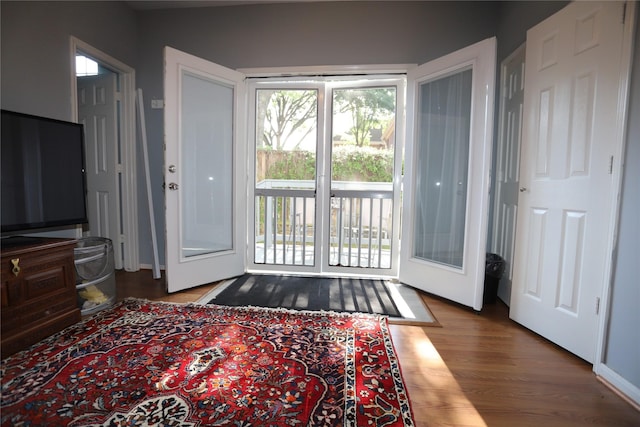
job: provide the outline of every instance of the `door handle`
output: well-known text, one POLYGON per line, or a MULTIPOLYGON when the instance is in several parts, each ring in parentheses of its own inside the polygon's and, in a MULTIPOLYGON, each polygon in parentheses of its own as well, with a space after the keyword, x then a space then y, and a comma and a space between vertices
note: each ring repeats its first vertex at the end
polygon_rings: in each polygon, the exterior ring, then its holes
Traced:
POLYGON ((178 184, 172 182, 168 184, 168 188, 171 190, 178 190, 179 187, 178 184))
POLYGON ((525 192, 529 190, 525 187, 520 187, 519 190, 521 192, 525 192))
POLYGON ((11 259, 11 263, 13 267, 12 270, 12 274, 13 272, 14 276, 18 276, 21 270, 20 266, 19 268, 19 263, 20 259, 18 258, 14 258, 16 259, 11 259))

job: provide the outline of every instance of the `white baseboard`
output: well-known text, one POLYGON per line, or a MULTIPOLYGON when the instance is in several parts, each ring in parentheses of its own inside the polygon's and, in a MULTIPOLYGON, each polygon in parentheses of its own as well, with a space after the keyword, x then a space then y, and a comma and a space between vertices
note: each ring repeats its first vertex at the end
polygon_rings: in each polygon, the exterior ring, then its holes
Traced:
MULTIPOLYGON (((141 270, 152 270, 153 268, 151 264, 141 264, 139 265, 141 270)), ((164 265, 160 265, 160 270, 164 271, 165 270, 165 266, 164 265)))
POLYGON ((633 384, 605 365, 601 363, 598 367, 598 374, 597 378, 618 395, 640 411, 640 389, 633 384))

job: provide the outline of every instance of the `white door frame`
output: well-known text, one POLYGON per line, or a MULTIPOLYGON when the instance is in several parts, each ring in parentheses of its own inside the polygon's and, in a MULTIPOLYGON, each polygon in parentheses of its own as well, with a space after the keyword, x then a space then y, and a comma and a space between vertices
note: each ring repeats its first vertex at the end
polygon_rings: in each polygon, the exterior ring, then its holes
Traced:
MULTIPOLYGON (((77 52, 81 51, 119 74, 120 78, 122 97, 121 101, 122 109, 120 114, 121 126, 121 163, 122 183, 121 192, 122 228, 123 232, 119 242, 113 242, 114 246, 123 244, 123 268, 127 271, 136 271, 140 269, 139 258, 139 253, 137 197, 136 137, 135 112, 135 70, 129 66, 71 35, 69 53, 71 74, 70 78, 72 119, 78 121, 77 89, 75 57, 77 52)), ((120 217, 120 212, 115 212, 116 217, 120 217)))
MULTIPOLYGON (((620 67, 621 71, 618 90, 620 94, 617 114, 618 118, 615 135, 611 135, 618 145, 612 168, 612 187, 616 190, 608 196, 613 200, 609 228, 614 231, 607 242, 603 242, 607 247, 607 253, 614 254, 619 230, 619 216, 620 216, 624 155, 626 151, 628 113, 630 93, 630 80, 633 56, 634 38, 636 25, 637 1, 627 1, 625 8, 625 19, 623 33, 622 55, 620 67)), ((607 259, 604 276, 608 279, 604 282, 600 306, 602 310, 598 322, 597 340, 594 360, 593 371, 607 382, 635 401, 636 404, 640 404, 640 389, 618 374, 606 365, 607 333, 612 290, 614 257, 612 256, 607 259)))
MULTIPOLYGON (((249 135, 255 136, 255 92, 264 88, 318 90, 318 98, 316 170, 316 196, 315 229, 319 230, 314 238, 315 263, 311 266, 283 264, 255 263, 255 203, 250 203, 247 228, 248 246, 247 271, 262 273, 267 272, 289 274, 328 275, 338 275, 342 277, 398 277, 400 219, 401 213, 400 198, 402 161, 404 142, 404 124, 402 120, 404 114, 399 110, 404 108, 406 85, 405 74, 409 66, 404 65, 392 66, 388 65, 376 67, 333 67, 330 72, 324 67, 320 73, 315 66, 307 78, 304 71, 298 68, 301 78, 293 77, 284 68, 265 72, 267 79, 256 70, 247 71, 255 79, 249 79, 249 105, 250 110, 249 135), (329 257, 326 252, 328 236, 328 220, 327 215, 330 203, 329 190, 331 170, 331 145, 327 140, 331 132, 331 101, 330 96, 333 89, 368 87, 364 82, 370 82, 375 86, 387 83, 397 89, 396 124, 396 133, 394 149, 394 178, 392 184, 394 194, 393 207, 391 266, 387 269, 335 266, 329 265, 329 257), (353 75, 354 69, 358 69, 358 76, 353 75), (327 79, 325 75, 331 75, 334 79, 327 79), (387 73, 391 69, 395 70, 393 74, 387 73)), ((254 136, 248 143, 248 201, 255 200, 255 156, 256 142, 254 136)), ((295 191, 290 194, 295 197, 295 191)))

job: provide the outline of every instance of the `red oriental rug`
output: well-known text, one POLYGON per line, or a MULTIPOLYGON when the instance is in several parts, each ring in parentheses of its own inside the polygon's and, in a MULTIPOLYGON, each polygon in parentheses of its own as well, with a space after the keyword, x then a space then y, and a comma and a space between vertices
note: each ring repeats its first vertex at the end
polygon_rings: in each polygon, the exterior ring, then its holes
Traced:
POLYGON ((409 400, 385 317, 366 314, 348 314, 207 305, 159 303, 136 299, 128 299, 116 305, 2 361, 2 392, 0 409, 2 425, 139 426, 414 426, 409 400))

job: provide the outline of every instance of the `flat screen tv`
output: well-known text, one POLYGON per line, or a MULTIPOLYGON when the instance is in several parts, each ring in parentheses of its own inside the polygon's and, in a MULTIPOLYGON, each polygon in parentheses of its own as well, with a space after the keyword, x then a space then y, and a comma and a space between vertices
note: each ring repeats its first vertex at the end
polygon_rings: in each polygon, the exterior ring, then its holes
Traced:
POLYGON ((0 180, 1 203, 0 221, 2 234, 46 228, 74 225, 87 223, 86 194, 86 186, 83 126, 80 124, 3 110, 1 110, 1 134, 0 155, 1 159, 0 180))

